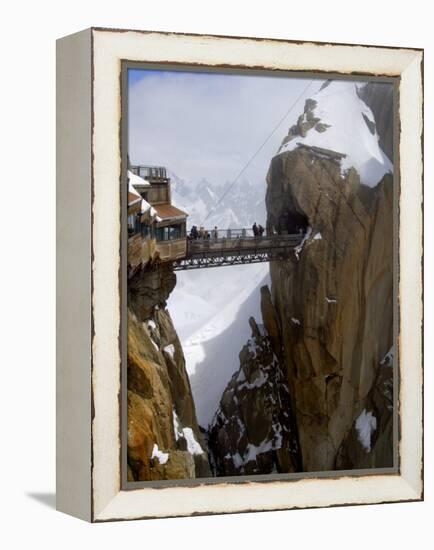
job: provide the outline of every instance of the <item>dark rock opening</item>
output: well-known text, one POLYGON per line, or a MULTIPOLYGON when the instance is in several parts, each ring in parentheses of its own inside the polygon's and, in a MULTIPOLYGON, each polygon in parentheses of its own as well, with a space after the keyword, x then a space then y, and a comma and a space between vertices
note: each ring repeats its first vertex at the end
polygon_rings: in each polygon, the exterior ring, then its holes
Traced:
POLYGON ((309 221, 307 216, 303 213, 288 208, 283 210, 278 218, 277 227, 276 229, 279 234, 283 234, 288 233, 288 234, 305 233, 309 225, 309 221))

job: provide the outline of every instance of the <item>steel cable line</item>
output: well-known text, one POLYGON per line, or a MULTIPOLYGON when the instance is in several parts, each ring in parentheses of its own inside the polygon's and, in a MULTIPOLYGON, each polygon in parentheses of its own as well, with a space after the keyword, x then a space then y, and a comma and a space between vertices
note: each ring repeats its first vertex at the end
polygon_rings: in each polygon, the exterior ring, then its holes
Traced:
POLYGON ((249 166, 255 158, 278 129, 289 114, 301 98, 307 91, 314 81, 315 80, 311 80, 302 91, 296 99, 291 105, 284 115, 279 121, 265 140, 255 152, 238 174, 227 189, 222 195, 219 199, 217 203, 212 207, 206 216, 200 224, 202 226, 214 211, 216 208, 227 195, 231 190, 237 181, 249 166))

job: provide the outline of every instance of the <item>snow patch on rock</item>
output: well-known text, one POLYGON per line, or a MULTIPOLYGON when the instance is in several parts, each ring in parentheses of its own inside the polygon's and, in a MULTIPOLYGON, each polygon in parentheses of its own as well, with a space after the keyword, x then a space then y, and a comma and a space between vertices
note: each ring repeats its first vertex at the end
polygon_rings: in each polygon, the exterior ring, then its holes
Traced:
POLYGON ((302 240, 298 246, 294 248, 294 252, 297 259, 298 261, 300 257, 300 255, 306 243, 310 237, 312 233, 312 228, 308 227, 306 232, 302 240))
POLYGON ((190 454, 195 455, 203 454, 204 452, 200 444, 196 440, 192 429, 188 427, 187 427, 183 429, 183 433, 185 438, 187 442, 187 449, 190 454))
POLYGON ((186 440, 187 444, 187 449, 190 454, 195 455, 199 455, 205 453, 201 446, 197 441, 194 435, 193 430, 189 427, 182 428, 179 419, 175 410, 173 410, 173 423, 175 438, 177 440, 182 437, 186 440))
POLYGON ((293 150, 302 145, 330 150, 345 155, 340 161, 343 174, 352 167, 357 170, 361 183, 369 187, 375 187, 387 173, 393 173, 393 165, 379 145, 379 136, 375 128, 374 116, 371 110, 358 95, 357 90, 359 83, 340 81, 335 81, 315 94, 310 101, 314 100, 311 111, 321 124, 321 132, 314 127, 306 131, 305 136, 297 136, 283 144, 278 154, 293 150), (368 126, 366 119, 373 123, 368 126))
POLYGON ((175 346, 172 344, 168 344, 170 345, 167 345, 163 348, 166 353, 174 360, 175 350, 175 346))
POLYGON ((267 382, 268 378, 264 373, 262 370, 259 375, 259 376, 256 377, 254 381, 250 383, 246 382, 243 383, 238 386, 238 391, 240 391, 243 389, 249 389, 249 390, 260 387, 267 382))
POLYGON ((157 459, 160 464, 162 465, 166 464, 169 458, 169 453, 165 453, 160 450, 159 449, 158 445, 155 443, 153 447, 151 458, 152 459, 157 459))
POLYGON ((372 412, 367 412, 365 408, 357 419, 355 425, 358 435, 358 439, 361 444, 368 454, 371 450, 371 438, 373 433, 377 428, 377 419, 373 416, 372 412))

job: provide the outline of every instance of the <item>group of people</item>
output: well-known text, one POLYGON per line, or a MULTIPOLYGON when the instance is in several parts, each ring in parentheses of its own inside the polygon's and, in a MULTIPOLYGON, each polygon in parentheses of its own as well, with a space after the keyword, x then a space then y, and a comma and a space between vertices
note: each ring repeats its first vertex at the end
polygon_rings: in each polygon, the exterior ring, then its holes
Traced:
POLYGON ((255 237, 261 237, 263 234, 265 230, 264 227, 260 224, 258 224, 255 222, 252 227, 253 233, 255 237))
POLYGON ((213 240, 218 238, 218 229, 216 225, 213 230, 211 232, 202 226, 198 229, 196 225, 193 225, 190 231, 190 233, 189 238, 194 240, 199 239, 210 239, 212 236, 213 240))
MULTIPOLYGON (((199 229, 196 225, 193 225, 190 231, 189 238, 191 240, 195 240, 199 239, 204 240, 211 239, 218 239, 218 229, 216 225, 211 231, 206 229, 201 225, 199 229)), ((254 237, 262 237, 265 231, 264 227, 262 225, 255 222, 252 227, 254 237)), ((246 230, 243 230, 243 234, 245 237, 246 230)), ((230 230, 227 231, 230 233, 230 230)))

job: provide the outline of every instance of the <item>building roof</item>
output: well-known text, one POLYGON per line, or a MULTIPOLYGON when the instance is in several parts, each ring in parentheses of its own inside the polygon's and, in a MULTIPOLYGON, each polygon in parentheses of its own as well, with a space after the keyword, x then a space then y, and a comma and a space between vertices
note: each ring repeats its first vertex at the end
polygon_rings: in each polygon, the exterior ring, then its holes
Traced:
POLYGON ((128 205, 131 206, 137 202, 139 202, 142 200, 141 196, 131 192, 128 192, 128 205))
POLYGON ((161 220, 170 219, 174 219, 185 218, 189 215, 183 211, 168 203, 164 204, 157 204, 153 206, 157 213, 157 215, 161 220))
POLYGON ((140 186, 138 187, 145 186, 150 186, 150 182, 141 177, 133 173, 132 171, 128 170, 129 189, 131 192, 131 186, 134 190, 134 186, 140 186))

